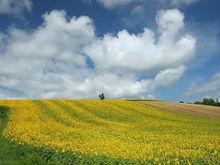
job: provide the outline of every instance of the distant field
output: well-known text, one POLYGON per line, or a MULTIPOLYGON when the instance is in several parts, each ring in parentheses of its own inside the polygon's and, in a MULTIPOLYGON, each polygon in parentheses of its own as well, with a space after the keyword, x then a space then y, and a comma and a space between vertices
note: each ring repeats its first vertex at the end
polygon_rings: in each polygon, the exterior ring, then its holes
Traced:
POLYGON ((2 132, 2 144, 0 150, 0 162, 13 162, 26 161, 40 162, 43 164, 55 163, 60 164, 142 164, 151 163, 156 164, 160 163, 169 164, 220 164, 220 110, 214 107, 201 106, 181 104, 174 104, 163 102, 151 101, 147 102, 133 101, 93 101, 83 100, 79 101, 63 100, 33 100, 7 101, 1 100, 0 105, 5 105, 10 107, 8 118, 3 120, 8 123, 2 132))
POLYGON ((151 101, 143 101, 143 103, 145 103, 150 106, 163 110, 166 110, 171 112, 180 113, 188 114, 197 116, 201 116, 213 118, 217 118, 220 119, 220 107, 213 106, 201 105, 194 104, 180 103, 174 103, 162 101, 156 101, 158 100, 153 101, 153 100, 151 101))

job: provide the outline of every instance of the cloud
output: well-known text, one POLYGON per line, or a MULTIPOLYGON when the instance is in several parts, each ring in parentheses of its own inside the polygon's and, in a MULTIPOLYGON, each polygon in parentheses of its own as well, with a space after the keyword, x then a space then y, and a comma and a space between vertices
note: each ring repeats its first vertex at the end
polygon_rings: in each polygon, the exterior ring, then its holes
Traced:
POLYGON ((8 98, 73 98, 77 99, 82 98, 95 98, 103 91, 108 98, 141 98, 153 95, 154 90, 159 87, 168 86, 178 81, 183 74, 186 68, 186 63, 194 56, 196 40, 193 36, 179 34, 180 30, 184 27, 184 15, 177 9, 162 11, 158 12, 156 19, 158 26, 159 38, 149 29, 145 28, 141 34, 132 34, 125 30, 119 31, 117 35, 105 34, 101 37, 98 37, 95 32, 96 30, 92 19, 86 16, 74 17, 67 17, 66 12, 55 10, 49 13, 43 15, 43 24, 30 32, 15 28, 8 29, 8 34, 0 33, 0 63, 1 67, 0 74, 0 87, 1 97, 8 98), (155 73, 155 77, 150 79, 145 78, 142 74, 155 73))
POLYGON ((202 84, 200 85, 198 85, 194 83, 191 84, 191 88, 187 91, 186 96, 191 96, 195 95, 205 97, 203 96, 215 97, 219 97, 220 95, 220 73, 217 73, 214 75, 208 80, 202 84))
MULTIPOLYGON (((154 1, 148 0, 96 0, 97 2, 101 4, 104 8, 111 9, 119 7, 126 6, 132 4, 138 4, 147 3, 145 4, 151 3, 155 3, 155 1, 155 0, 154 1)), ((168 5, 169 7, 170 5, 172 6, 189 5, 199 0, 157 0, 156 3, 160 4, 163 3, 168 5)), ((82 0, 85 2, 91 4, 91 1, 93 0, 82 0)), ((140 8, 136 8, 136 10, 140 10, 140 8)), ((139 5, 138 5, 139 7, 141 6, 139 5)))
POLYGON ((142 0, 97 0, 97 2, 98 2, 104 6, 106 8, 114 8, 118 6, 121 6, 136 2, 140 1, 139 2, 142 0))
POLYGON ((30 11, 31 11, 32 7, 32 1, 30 0, 0 0, 0 14, 19 14, 23 11, 25 10, 30 11))
POLYGON ((174 69, 166 69, 159 72, 156 76, 152 84, 153 84, 153 87, 156 88, 160 86, 167 86, 179 80, 183 74, 186 69, 187 68, 183 65, 179 67, 174 69))
POLYGON ((137 34, 130 34, 127 30, 119 31, 116 37, 111 35, 112 34, 107 34, 93 42, 91 46, 87 47, 86 52, 93 60, 99 70, 109 70, 117 72, 122 71, 146 72, 153 71, 160 71, 161 69, 165 69, 169 67, 175 67, 179 66, 187 61, 192 58, 195 52, 195 46, 196 42, 195 38, 189 35, 182 36, 181 38, 177 39, 178 33, 184 25, 183 20, 184 16, 179 10, 175 9, 174 10, 162 11, 158 12, 158 14, 156 18, 160 35, 158 39, 155 36, 154 32, 149 29, 145 28, 143 33, 137 34))
POLYGON ((143 14, 145 10, 145 6, 142 4, 143 5, 138 5, 134 7, 131 11, 131 15, 137 15, 135 16, 139 15, 142 15, 143 14))
POLYGON ((189 5, 199 0, 171 0, 171 4, 174 5, 178 6, 179 5, 184 4, 189 5))

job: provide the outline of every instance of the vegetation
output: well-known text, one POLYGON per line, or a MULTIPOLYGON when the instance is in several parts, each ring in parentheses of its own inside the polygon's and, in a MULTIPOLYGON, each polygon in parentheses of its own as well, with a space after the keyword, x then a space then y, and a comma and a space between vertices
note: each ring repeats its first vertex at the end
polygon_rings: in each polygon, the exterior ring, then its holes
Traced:
MULTIPOLYGON (((4 137, 0 149, 0 164, 35 164, 144 164, 148 163, 155 164, 220 164, 220 124, 219 120, 215 119, 178 114, 153 108, 141 102, 129 101, 90 101, 84 100, 80 101, 60 100, 47 100, 41 101, 21 100, 19 101, 0 101, 0 104, 11 107, 10 113, 7 120, 8 122, 2 133, 4 137)), ((5 123, 7 118, 4 118, 5 123)))
POLYGON ((2 140, 2 133, 4 128, 5 128, 7 121, 8 114, 9 108, 10 107, 0 105, 0 140, 2 140))
POLYGON ((105 97, 103 93, 99 95, 100 100, 105 100, 105 97))
POLYGON ((9 109, 9 107, 0 105, 0 117, 1 119, 5 119, 7 117, 7 113, 9 109))
POLYGON ((198 101, 195 102, 195 104, 209 105, 214 106, 220 106, 220 103, 218 99, 214 100, 216 99, 210 98, 204 98, 202 102, 198 101))

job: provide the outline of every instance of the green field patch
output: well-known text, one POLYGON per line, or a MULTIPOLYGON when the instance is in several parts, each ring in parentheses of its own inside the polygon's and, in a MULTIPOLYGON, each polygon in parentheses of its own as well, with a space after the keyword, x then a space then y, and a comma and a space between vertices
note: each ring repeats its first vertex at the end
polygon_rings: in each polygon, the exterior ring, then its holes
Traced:
POLYGON ((5 127, 7 123, 9 111, 10 108, 9 107, 0 105, 0 141, 2 137, 3 130, 5 127))

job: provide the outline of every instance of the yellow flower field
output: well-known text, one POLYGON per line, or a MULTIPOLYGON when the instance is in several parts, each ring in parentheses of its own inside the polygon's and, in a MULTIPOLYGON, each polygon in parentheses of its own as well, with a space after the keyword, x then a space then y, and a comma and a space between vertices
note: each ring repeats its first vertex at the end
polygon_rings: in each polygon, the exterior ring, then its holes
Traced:
POLYGON ((114 158, 139 160, 143 162, 149 160, 156 162, 162 162, 169 163, 171 159, 175 159, 176 165, 180 159, 184 159, 190 164, 193 159, 198 160, 204 160, 206 164, 219 163, 220 157, 220 121, 216 119, 210 119, 202 117, 196 117, 173 113, 153 108, 141 102, 129 101, 94 101, 82 100, 78 101, 64 100, 24 100, 12 101, 0 101, 0 104, 10 106, 11 108, 7 125, 3 133, 4 137, 11 141, 24 145, 28 144, 37 147, 47 147, 64 152, 69 151, 93 156, 94 155, 114 158))

